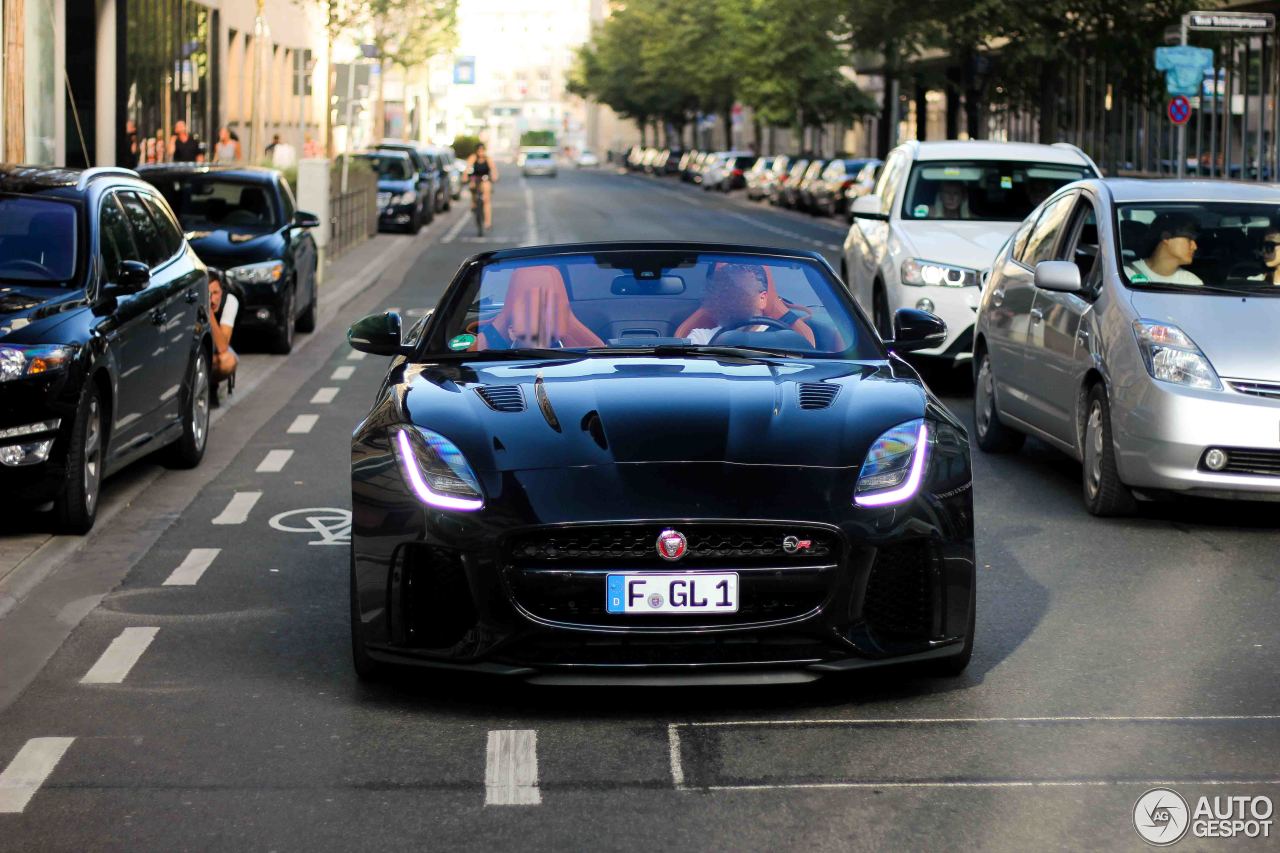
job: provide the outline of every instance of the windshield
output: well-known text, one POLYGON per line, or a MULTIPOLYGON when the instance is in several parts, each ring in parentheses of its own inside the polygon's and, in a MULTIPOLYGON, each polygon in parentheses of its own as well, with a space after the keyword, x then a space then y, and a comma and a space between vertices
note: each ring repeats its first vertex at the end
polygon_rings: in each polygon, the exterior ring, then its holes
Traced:
POLYGON ((927 161, 915 163, 911 172, 901 216, 913 220, 959 220, 1020 222, 1039 204, 1062 185, 1094 175, 1088 167, 1062 164, 1009 161, 927 161))
POLYGON ((1121 251, 1121 272, 1129 285, 1136 288, 1175 289, 1204 292, 1209 288, 1224 288, 1261 295, 1280 296, 1280 204, 1223 202, 1152 202, 1118 206, 1118 233, 1121 251))
POLYGON ((364 155, 359 158, 365 160, 375 171, 380 179, 398 180, 409 180, 413 173, 409 159, 405 157, 398 157, 374 155, 364 155))
POLYGON ((573 350, 608 353, 639 350, 677 353, 702 346, 733 347, 797 357, 881 358, 884 354, 873 331, 858 317, 841 285, 816 261, 742 254, 703 254, 689 251, 651 249, 501 261, 481 268, 444 310, 448 313, 427 344, 427 353, 469 352, 518 357, 521 351, 573 350))
POLYGON ((39 286, 63 285, 71 281, 75 276, 78 216, 76 208, 69 203, 35 198, 3 197, 0 201, 0 280, 29 283, 39 286))
POLYGON ((148 179, 158 187, 178 217, 183 228, 187 232, 222 229, 261 231, 274 230, 280 226, 269 187, 259 182, 248 182, 210 176, 173 177, 147 175, 148 179))

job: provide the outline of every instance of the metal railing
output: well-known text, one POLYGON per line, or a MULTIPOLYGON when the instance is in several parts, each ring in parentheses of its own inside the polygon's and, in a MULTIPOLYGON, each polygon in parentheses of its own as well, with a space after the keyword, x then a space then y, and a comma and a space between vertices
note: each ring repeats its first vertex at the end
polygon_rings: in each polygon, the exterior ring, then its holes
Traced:
POLYGON ((335 169, 331 183, 329 235, 327 251, 330 260, 337 258, 350 249, 376 235, 378 222, 377 191, 376 177, 371 173, 353 170, 349 173, 346 192, 342 192, 339 170, 335 169))

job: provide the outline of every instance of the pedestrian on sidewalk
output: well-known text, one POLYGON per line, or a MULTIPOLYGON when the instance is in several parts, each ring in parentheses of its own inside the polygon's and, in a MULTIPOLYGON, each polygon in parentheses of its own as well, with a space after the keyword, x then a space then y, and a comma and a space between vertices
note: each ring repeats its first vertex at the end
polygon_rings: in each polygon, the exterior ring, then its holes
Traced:
POLYGON ((219 131, 218 141, 215 146, 214 161, 218 163, 239 163, 242 158, 242 150, 239 142, 234 137, 228 127, 224 126, 219 131))
POLYGON ((158 128, 153 136, 143 140, 141 154, 141 164, 159 164, 165 162, 165 156, 167 148, 163 130, 158 128))
POLYGON ((175 162, 204 162, 205 158, 198 140, 188 132, 186 121, 178 120, 174 126, 174 135, 170 138, 169 151, 169 159, 175 162))
POLYGON ((304 158, 317 158, 322 156, 320 148, 313 138, 311 133, 305 133, 303 153, 304 158))
POLYGON ((141 152, 140 143, 136 122, 132 119, 127 119, 125 130, 129 148, 129 153, 126 164, 129 169, 136 169, 139 164, 141 152))
POLYGON ((223 379, 227 380, 227 395, 233 394, 239 358, 230 345, 240 301, 226 282, 223 271, 209 267, 210 327, 213 343, 213 355, 211 369, 215 392, 212 396, 216 405, 219 398, 217 388, 223 379))

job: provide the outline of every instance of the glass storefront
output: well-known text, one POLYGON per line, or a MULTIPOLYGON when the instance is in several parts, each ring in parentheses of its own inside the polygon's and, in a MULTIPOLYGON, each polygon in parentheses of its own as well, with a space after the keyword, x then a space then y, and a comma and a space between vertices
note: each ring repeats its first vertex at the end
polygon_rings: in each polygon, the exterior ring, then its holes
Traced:
POLYGON ((190 0, 122 0, 128 7, 126 53, 127 99, 125 118, 135 120, 145 153, 157 148, 157 130, 163 133, 163 145, 167 145, 177 121, 185 121, 191 134, 204 143, 209 157, 214 137, 213 101, 215 53, 214 12, 190 0))
POLYGON ((56 86, 59 82, 55 73, 58 66, 56 51, 57 37, 53 4, 44 0, 29 1, 24 4, 24 63, 25 163, 49 165, 56 163, 57 108, 61 104, 56 86))

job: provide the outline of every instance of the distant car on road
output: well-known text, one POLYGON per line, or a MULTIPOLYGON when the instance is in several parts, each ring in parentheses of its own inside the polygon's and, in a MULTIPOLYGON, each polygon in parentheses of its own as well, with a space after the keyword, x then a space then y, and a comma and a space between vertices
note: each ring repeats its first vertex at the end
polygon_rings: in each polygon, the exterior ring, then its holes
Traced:
POLYGON ((600 161, 597 155, 590 150, 584 148, 578 155, 575 160, 576 167, 581 168, 594 168, 600 166, 600 161))
POLYGON ((772 177, 772 166, 776 157, 758 157, 745 174, 747 197, 752 200, 757 200, 766 196, 768 191, 767 183, 772 177))
POLYGON ((248 335, 266 333, 273 351, 281 354, 291 351, 295 331, 314 332, 318 307, 318 250, 310 230, 320 224, 315 214, 297 210, 289 184, 276 169, 178 163, 141 167, 139 174, 161 192, 178 217, 196 254, 208 265, 223 269, 228 279, 238 285, 243 297, 234 332, 236 342, 248 335))
POLYGON ((85 170, 0 166, 0 486, 9 507, 38 507, 51 501, 56 528, 67 533, 86 533, 95 521, 102 478, 161 448, 169 465, 194 468, 204 456, 209 425, 211 340, 207 273, 161 194, 131 171, 109 167, 85 170))
POLYGON ((522 151, 523 161, 521 166, 522 174, 526 177, 539 176, 556 177, 558 172, 554 150, 547 148, 529 148, 522 151))
POLYGON ((374 150, 399 151, 408 154, 417 172, 416 190, 419 200, 419 220, 422 225, 428 225, 433 222, 436 211, 440 209, 441 181, 438 164, 426 149, 414 143, 397 140, 383 140, 374 150))
POLYGON ((822 175, 830 161, 823 159, 816 159, 812 161, 796 187, 792 207, 798 210, 810 212, 815 211, 816 193, 822 183, 822 175))
POLYGON ((851 208, 854 218, 843 245, 842 273, 857 301, 868 311, 882 334, 891 334, 893 312, 899 307, 915 307, 936 313, 949 324, 946 344, 920 353, 952 361, 970 359, 972 351, 972 325, 981 283, 1001 245, 1038 203, 1067 182, 1099 176, 1096 166, 1079 148, 1063 144, 1047 145, 978 141, 926 141, 901 144, 889 154, 874 192, 856 200, 851 208))
POLYGON ((755 154, 739 152, 729 152, 719 156, 705 172, 702 184, 704 190, 714 190, 729 192, 746 186, 746 172, 758 158, 755 154))
POLYGON ((355 158, 367 163, 377 176, 377 203, 379 211, 379 230, 398 230, 415 235, 421 229, 423 200, 419 193, 420 185, 419 172, 415 161, 407 152, 382 149, 356 154, 355 158))
POLYGON ((1280 343, 1280 207, 1274 187, 1211 181, 1140 181, 1117 179, 1077 182, 1055 193, 1024 221, 1002 249, 982 293, 974 339, 976 433, 979 446, 988 451, 1011 451, 1032 434, 1083 462, 1083 501, 1094 515, 1118 515, 1133 510, 1136 497, 1171 494, 1254 500, 1280 500, 1280 343))
POLYGON ((790 161, 788 171, 779 176, 773 187, 770 199, 771 203, 782 207, 793 208, 797 206, 799 195, 799 185, 803 180, 810 166, 810 159, 798 158, 790 161))
POLYGON ((846 213, 848 204, 847 192, 855 183, 859 174, 871 161, 867 159, 839 158, 832 160, 825 166, 817 180, 813 183, 811 193, 813 199, 810 212, 819 215, 831 216, 846 213))
POLYGON ((936 675, 957 676, 970 661, 974 638, 975 578, 973 495, 968 440, 963 426, 901 360, 891 355, 945 336, 941 320, 910 308, 898 313, 894 341, 882 343, 823 257, 815 252, 691 243, 638 242, 529 247, 468 258, 432 314, 404 333, 398 313, 375 314, 358 321, 348 333, 351 346, 392 360, 351 442, 351 631, 356 673, 375 678, 397 664, 460 669, 560 685, 623 677, 692 683, 791 683, 884 664, 911 663, 936 675), (757 316, 736 313, 746 299, 757 316))

